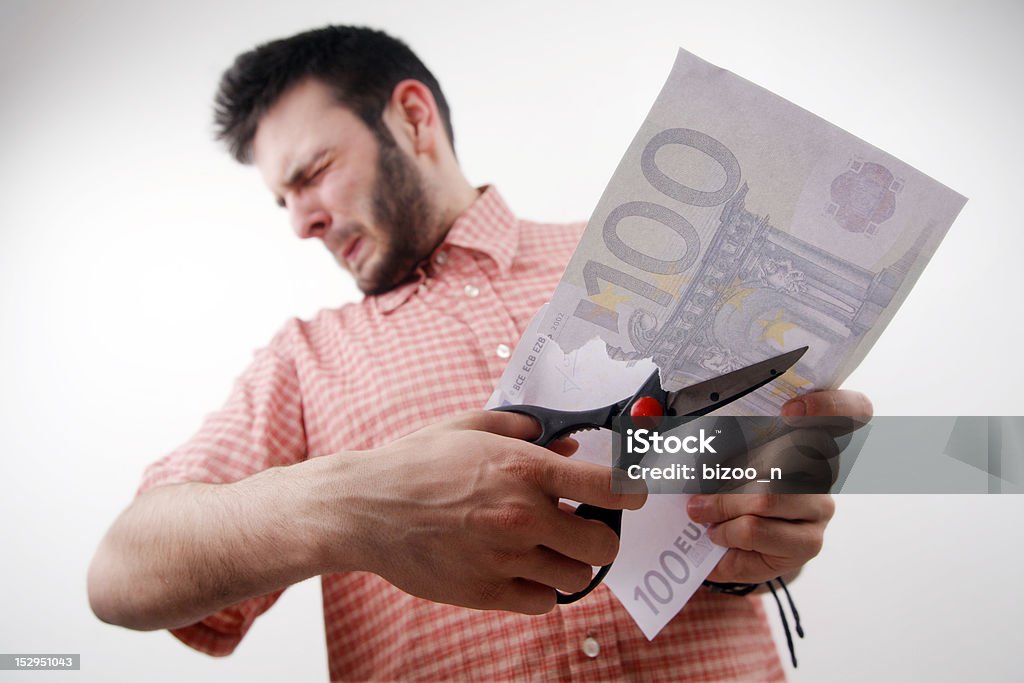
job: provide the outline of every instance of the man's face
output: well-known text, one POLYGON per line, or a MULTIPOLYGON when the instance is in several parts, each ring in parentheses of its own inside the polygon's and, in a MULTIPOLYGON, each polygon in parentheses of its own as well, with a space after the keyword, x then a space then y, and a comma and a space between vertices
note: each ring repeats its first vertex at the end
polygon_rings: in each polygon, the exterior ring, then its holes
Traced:
POLYGON ((437 238, 433 223, 437 221, 435 208, 431 205, 421 172, 406 152, 399 148, 389 133, 382 141, 349 108, 339 105, 329 88, 316 79, 307 79, 286 92, 261 119, 253 143, 254 161, 269 188, 287 210, 296 233, 303 238, 319 238, 344 268, 352 273, 360 289, 369 295, 388 291, 409 277, 419 261, 428 256, 437 238))

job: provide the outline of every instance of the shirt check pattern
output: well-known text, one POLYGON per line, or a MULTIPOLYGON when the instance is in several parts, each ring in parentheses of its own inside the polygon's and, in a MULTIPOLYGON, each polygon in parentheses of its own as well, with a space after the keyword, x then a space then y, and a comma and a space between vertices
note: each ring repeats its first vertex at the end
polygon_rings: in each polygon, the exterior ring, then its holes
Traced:
MULTIPOLYGON (((516 219, 495 189, 489 187, 453 225, 441 247, 417 270, 415 280, 383 295, 322 312, 310 321, 292 320, 254 358, 221 410, 209 415, 194 438, 146 469, 139 492, 161 485, 190 481, 221 483, 235 481, 265 469, 339 451, 372 449, 451 414, 483 406, 506 365, 505 346, 512 349, 533 315, 554 290, 584 226, 543 224, 516 219)), ((372 573, 356 572, 322 576, 324 613, 331 679, 604 680, 608 679, 779 680, 785 679, 758 599, 718 595, 702 589, 652 643, 647 640, 604 585, 587 598, 539 617, 473 610, 429 602, 404 593, 372 573)), ((214 655, 230 654, 257 617, 275 602, 280 592, 239 603, 190 626, 171 631, 192 648, 214 655)))

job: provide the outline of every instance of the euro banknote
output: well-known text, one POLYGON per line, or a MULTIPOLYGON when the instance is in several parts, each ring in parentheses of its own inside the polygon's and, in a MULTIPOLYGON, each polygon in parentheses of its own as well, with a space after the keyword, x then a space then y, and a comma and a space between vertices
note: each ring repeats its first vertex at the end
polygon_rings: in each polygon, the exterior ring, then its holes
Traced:
POLYGON ((963 197, 905 163, 774 94, 681 50, 666 84, 606 188, 555 294, 543 326, 567 353, 597 336, 606 343, 610 357, 624 361, 650 359, 661 369, 663 385, 671 389, 803 346, 810 350, 786 378, 737 407, 744 413, 774 414, 783 401, 803 391, 838 386, 867 353, 906 296, 966 201, 963 197))
MULTIPOLYGON (((966 201, 964 197, 885 152, 760 87, 680 49, 669 78, 614 173, 549 304, 539 312, 520 341, 487 406, 529 403, 568 410, 594 408, 629 396, 657 366, 666 389, 672 390, 806 345, 810 349, 783 377, 726 408, 731 414, 776 415, 784 400, 811 390, 837 387, 864 357, 902 303, 966 201)), ((643 509, 624 514, 619 558, 604 581, 651 639, 678 613, 725 553, 685 516, 686 494, 654 496, 643 509)), ((582 433, 579 457, 606 464, 611 462, 611 436, 605 432, 582 433)))

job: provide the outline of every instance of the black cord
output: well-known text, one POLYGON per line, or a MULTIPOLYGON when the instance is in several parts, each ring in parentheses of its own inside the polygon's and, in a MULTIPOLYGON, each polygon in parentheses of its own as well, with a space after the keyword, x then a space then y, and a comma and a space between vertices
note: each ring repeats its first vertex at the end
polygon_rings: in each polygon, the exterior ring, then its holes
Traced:
POLYGON ((784 628, 788 649, 790 654, 793 667, 797 669, 797 661, 795 653, 795 649, 787 618, 786 618, 782 604, 775 589, 770 579, 767 583, 768 587, 776 602, 781 620, 784 628))
POLYGON ((740 596, 745 596, 757 589, 760 584, 715 582, 704 580, 703 585, 709 588, 712 592, 740 596))
MULTIPOLYGON (((758 588, 762 584, 752 583, 732 583, 705 581, 702 583, 713 592, 738 596, 748 595, 758 588)), ((797 669, 797 661, 794 643, 788 620, 785 614, 782 603, 772 583, 773 579, 765 582, 775 600, 785 633, 788 649, 793 667, 797 669)), ((800 620, 799 613, 784 581, 781 576, 774 579, 782 587, 794 619, 796 633, 801 639, 805 636, 800 620)))
POLYGON ((798 611, 785 583, 781 576, 776 579, 782 587, 794 618, 796 632, 801 639, 805 636, 802 628, 798 611))

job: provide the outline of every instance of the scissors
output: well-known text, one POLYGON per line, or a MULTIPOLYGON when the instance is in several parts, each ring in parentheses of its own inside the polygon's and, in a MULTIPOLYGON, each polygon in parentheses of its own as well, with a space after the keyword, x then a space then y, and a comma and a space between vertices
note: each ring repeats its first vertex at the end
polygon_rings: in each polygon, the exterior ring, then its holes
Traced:
MULTIPOLYGON (((531 442, 544 447, 560 438, 582 430, 604 428, 616 431, 615 418, 627 416, 634 418, 653 418, 665 416, 690 417, 701 417, 754 391, 781 376, 801 358, 809 348, 806 346, 683 388, 677 391, 666 391, 662 388, 658 369, 654 371, 632 396, 601 408, 579 411, 565 411, 531 405, 511 405, 499 407, 494 410, 525 414, 534 418, 541 425, 541 434, 531 442)), ((621 534, 622 511, 606 509, 581 503, 575 510, 575 516, 601 521, 610 527, 617 535, 621 534)), ((611 567, 610 563, 598 569, 589 585, 581 591, 571 594, 557 593, 557 603, 562 604, 573 603, 592 592, 604 579, 611 567)))

